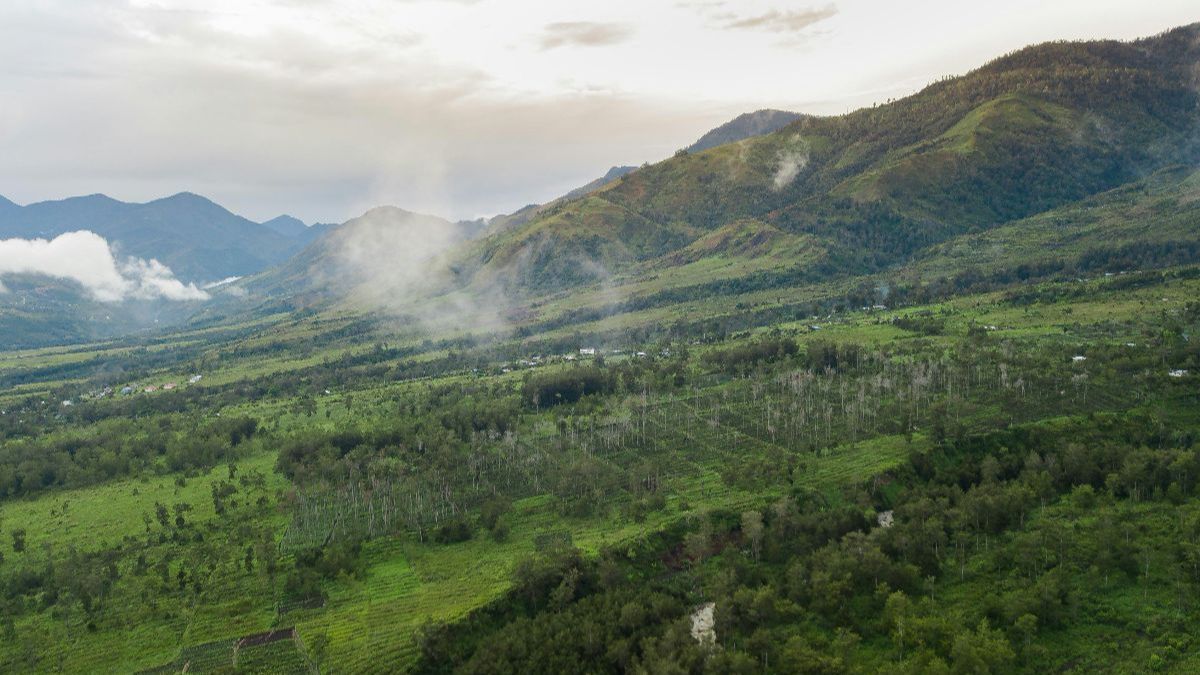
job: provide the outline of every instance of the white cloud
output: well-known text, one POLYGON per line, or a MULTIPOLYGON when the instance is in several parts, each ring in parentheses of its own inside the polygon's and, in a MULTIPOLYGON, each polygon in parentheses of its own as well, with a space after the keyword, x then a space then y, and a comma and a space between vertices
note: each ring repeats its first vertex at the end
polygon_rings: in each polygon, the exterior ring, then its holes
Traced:
POLYGON ((792 137, 778 155, 775 174, 772 179, 772 189, 777 192, 791 184, 807 166, 809 161, 809 144, 801 137, 797 135, 792 137))
POLYGON ((52 240, 38 239, 15 239, 0 240, 0 277, 16 274, 41 275, 78 282, 97 300, 103 302, 117 302, 127 299, 207 300, 210 296, 193 284, 185 284, 175 278, 170 269, 158 261, 131 258, 119 263, 108 242, 102 237, 90 231, 82 230, 62 234, 52 240))
POLYGON ((231 284, 241 279, 241 276, 231 276, 220 280, 204 284, 201 288, 204 290, 210 290, 231 284))

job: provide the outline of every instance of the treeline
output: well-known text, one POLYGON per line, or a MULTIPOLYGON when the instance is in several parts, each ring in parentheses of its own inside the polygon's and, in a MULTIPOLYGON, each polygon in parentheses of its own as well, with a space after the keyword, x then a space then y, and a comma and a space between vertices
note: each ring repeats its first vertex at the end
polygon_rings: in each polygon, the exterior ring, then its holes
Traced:
POLYGON ((52 488, 69 488, 96 484, 116 478, 144 473, 164 473, 211 467, 243 454, 243 446, 256 435, 259 426, 256 419, 244 416, 221 418, 199 421, 184 414, 148 418, 109 419, 81 429, 72 429, 29 438, 11 439, 0 445, 0 498, 31 495, 52 488))
POLYGON ((762 340, 747 342, 737 346, 721 350, 714 350, 705 354, 703 358, 705 362, 715 369, 727 373, 747 374, 760 364, 773 362, 796 355, 799 349, 794 339, 783 337, 771 337, 762 340))
POLYGON ((574 403, 586 395, 608 394, 617 390, 622 379, 615 369, 602 368, 594 365, 586 365, 533 374, 526 379, 522 389, 523 398, 535 408, 551 407, 556 405, 574 403))

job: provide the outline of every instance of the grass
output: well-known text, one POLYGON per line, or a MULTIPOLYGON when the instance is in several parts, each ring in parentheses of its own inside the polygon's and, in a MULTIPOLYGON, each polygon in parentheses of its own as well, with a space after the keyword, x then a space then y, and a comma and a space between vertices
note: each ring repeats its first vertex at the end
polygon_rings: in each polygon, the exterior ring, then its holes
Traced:
MULTIPOLYGON (((194 507, 187 519, 206 523, 215 517, 211 495, 211 484, 228 476, 227 467, 220 466, 193 478, 171 475, 123 479, 100 486, 53 492, 33 499, 11 500, 0 503, 0 521, 9 529, 19 523, 27 532, 27 550, 40 551, 46 546, 58 549, 73 547, 82 550, 93 550, 119 543, 125 537, 139 534, 145 530, 143 516, 153 516, 156 501, 169 506, 183 501, 194 507), (176 484, 181 477, 185 485, 176 484)), ((264 453, 236 462, 240 472, 258 470, 267 477, 269 491, 287 487, 287 480, 273 471, 275 454, 264 453)), ((19 563, 20 554, 9 554, 7 564, 19 563)))

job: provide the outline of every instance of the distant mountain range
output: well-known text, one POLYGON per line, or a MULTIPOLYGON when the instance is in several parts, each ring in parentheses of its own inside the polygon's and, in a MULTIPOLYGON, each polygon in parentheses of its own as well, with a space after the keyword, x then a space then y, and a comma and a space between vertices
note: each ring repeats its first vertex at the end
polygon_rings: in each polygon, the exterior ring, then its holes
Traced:
POLYGON ((316 237, 322 230, 305 227, 301 221, 284 215, 262 225, 237 215, 201 196, 186 192, 145 203, 127 203, 98 194, 19 206, 6 199, 0 200, 0 238, 51 238, 74 230, 90 230, 105 238, 123 255, 158 260, 168 266, 182 280, 201 283, 256 273, 287 259, 316 237))

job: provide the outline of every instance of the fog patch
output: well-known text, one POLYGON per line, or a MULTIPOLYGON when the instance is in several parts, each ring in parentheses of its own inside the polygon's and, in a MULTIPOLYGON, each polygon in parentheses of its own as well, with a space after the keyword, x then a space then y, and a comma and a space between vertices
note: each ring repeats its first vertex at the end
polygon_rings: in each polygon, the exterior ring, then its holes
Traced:
POLYGON ((131 299, 163 299, 176 301, 207 300, 210 295, 191 283, 185 284, 177 279, 169 268, 158 261, 131 257, 119 262, 107 240, 91 231, 81 230, 62 234, 52 239, 15 239, 0 240, 0 277, 16 274, 40 275, 77 282, 97 301, 111 303, 131 299))
POLYGON ((394 207, 378 207, 342 225, 331 236, 333 265, 329 272, 335 285, 350 285, 350 302, 362 309, 387 315, 407 325, 431 332, 462 327, 470 331, 498 331, 507 326, 503 316, 508 303, 500 289, 459 289, 457 282, 454 261, 450 256, 458 245, 468 240, 474 230, 468 225, 450 222, 438 217, 413 213, 394 207))
POLYGON ((777 158, 776 169, 772 179, 772 189, 777 192, 782 190, 792 183, 809 164, 809 145, 799 134, 790 138, 779 152, 777 158))

